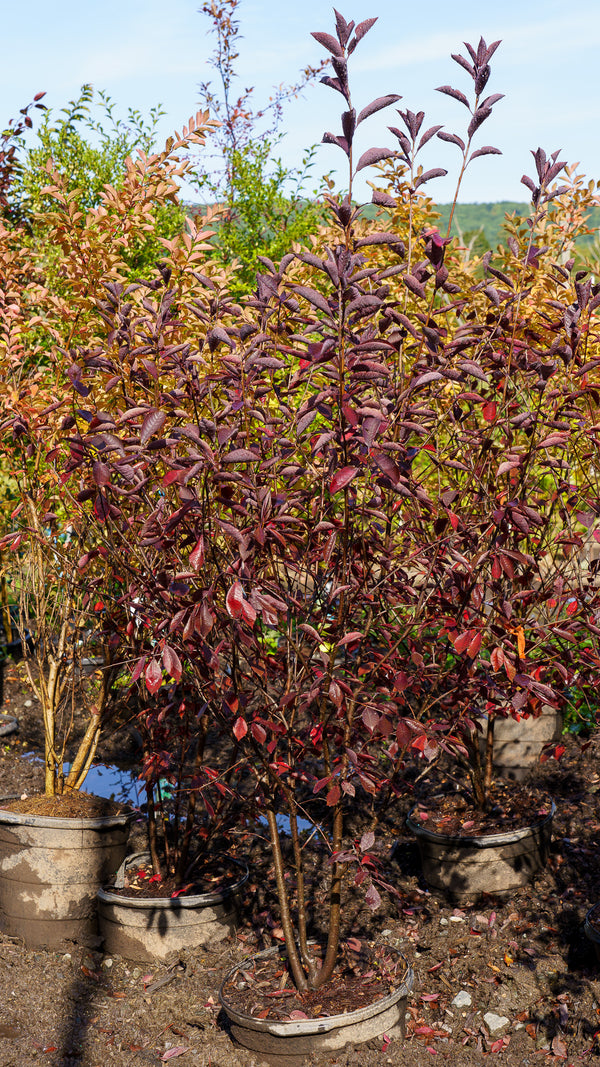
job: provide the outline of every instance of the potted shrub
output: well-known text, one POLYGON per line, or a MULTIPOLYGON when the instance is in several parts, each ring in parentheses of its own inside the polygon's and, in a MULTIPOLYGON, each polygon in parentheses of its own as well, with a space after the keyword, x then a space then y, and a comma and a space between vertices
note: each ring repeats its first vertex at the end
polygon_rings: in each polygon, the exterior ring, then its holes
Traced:
MULTIPOLYGON (((363 946, 355 940, 341 952, 343 875, 351 863, 372 907, 379 903, 371 834, 350 848, 344 833, 344 813, 384 784, 377 746, 436 751, 437 743, 410 714, 400 717, 390 681, 401 667, 403 622, 396 609, 401 592, 395 563, 400 525, 395 517, 405 480, 403 446, 396 457, 394 404, 405 383, 396 374, 401 335, 392 319, 385 323, 387 280, 402 271, 402 261, 366 268, 366 250, 386 244, 397 254, 403 247, 394 233, 357 231, 351 184, 344 200, 329 199, 333 245, 315 253, 289 254, 278 269, 266 259, 254 294, 242 304, 231 304, 220 273, 208 262, 193 277, 170 252, 157 277, 136 290, 114 286, 104 307, 110 344, 80 355, 81 382, 89 392, 86 413, 72 429, 83 445, 65 491, 76 485, 83 513, 98 520, 99 538, 122 582, 121 613, 108 611, 104 625, 127 634, 133 674, 159 702, 165 685, 193 680, 198 708, 206 708, 211 726, 228 732, 269 829, 289 979, 301 1004, 285 1022, 250 1019, 241 1040, 278 1045, 281 1031, 294 1041, 300 1031, 325 1032, 337 1045, 400 1029, 411 975, 400 958, 375 954, 354 983, 350 997, 335 1010, 337 968, 361 963, 363 946), (325 945, 311 942, 308 891, 299 819, 311 820, 331 855, 325 945), (305 1018, 327 996, 328 1017, 305 1018), (296 898, 292 904, 286 871, 292 873, 296 898), (196 323, 193 333, 185 319, 191 305, 196 323), (272 1023, 272 1035, 255 1035, 272 1023)), ((374 20, 353 26, 337 15, 337 38, 317 34, 333 51, 347 112, 343 142, 351 177, 385 153, 370 149, 353 162, 354 113, 350 101, 345 60, 374 20)), ((388 96, 367 106, 358 121, 398 99, 388 96)), ((227 1004, 238 976, 223 988, 227 1004)))
POLYGON ((74 353, 77 343, 92 342, 101 320, 94 288, 128 271, 127 254, 138 239, 132 223, 148 228, 148 211, 176 193, 175 175, 182 167, 175 153, 191 139, 203 140, 201 119, 175 141, 162 154, 128 163, 122 189, 105 188, 102 205, 84 214, 76 210, 78 191, 67 188, 66 179, 49 168, 47 194, 57 206, 37 221, 47 229, 39 251, 30 247, 27 228, 18 217, 0 222, 2 367, 5 386, 1 400, 4 487, 11 515, 0 543, 4 558, 11 557, 10 578, 19 609, 22 643, 34 619, 36 643, 24 663, 41 711, 45 751, 44 796, 6 799, 0 811, 1 842, 0 917, 4 930, 35 944, 53 944, 66 936, 87 937, 95 930, 95 891, 117 870, 125 853, 130 815, 121 808, 80 792, 97 749, 100 733, 113 707, 120 641, 116 632, 104 638, 99 622, 108 602, 118 595, 118 575, 108 569, 94 527, 80 509, 68 503, 61 484, 76 463, 79 447, 76 437, 69 439, 66 472, 56 467, 75 395, 80 406, 87 391, 79 382, 74 353), (56 277, 48 248, 63 249, 64 267, 56 277), (84 679, 86 660, 99 668, 88 682, 84 679), (20 863, 15 862, 15 841, 20 840, 20 863))
MULTIPOLYGON (((423 440, 414 472, 435 506, 426 514, 405 512, 403 556, 412 560, 412 585, 419 590, 410 637, 411 657, 404 672, 403 695, 408 704, 447 723, 466 749, 464 763, 471 780, 470 794, 445 798, 412 813, 408 824, 418 836, 428 881, 458 896, 493 890, 506 891, 525 883, 546 860, 553 804, 530 787, 522 791, 494 786, 494 734, 508 716, 516 725, 515 748, 520 744, 528 722, 565 703, 571 684, 597 685, 596 631, 599 592, 585 554, 598 514, 598 493, 588 474, 596 392, 595 365, 589 346, 600 296, 586 272, 574 272, 569 253, 583 218, 570 210, 572 186, 555 183, 565 164, 539 149, 535 153, 536 179, 522 178, 532 195, 531 218, 507 220, 506 247, 485 255, 471 278, 458 274, 452 311, 436 298, 433 278, 411 288, 422 326, 411 317, 411 346, 416 355, 402 420, 412 426, 414 445, 423 440), (470 868, 455 865, 459 857, 467 858, 470 868)), ((445 239, 434 231, 425 235, 424 252, 429 268, 453 279, 453 259, 445 239)), ((471 76, 482 77, 480 54, 470 49, 471 76)))

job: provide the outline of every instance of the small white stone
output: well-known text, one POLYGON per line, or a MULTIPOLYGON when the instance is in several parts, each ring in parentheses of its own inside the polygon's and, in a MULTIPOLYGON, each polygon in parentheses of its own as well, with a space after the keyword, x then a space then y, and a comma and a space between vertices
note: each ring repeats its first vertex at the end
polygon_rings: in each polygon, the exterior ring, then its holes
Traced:
POLYGON ((33 701, 29 699, 28 699, 24 701, 24 706, 28 708, 33 706, 33 701))
POLYGON ((441 917, 443 918, 440 918, 439 922, 441 926, 445 926, 448 925, 448 919, 444 918, 446 917, 441 917))
POLYGON ((388 928, 387 928, 382 931, 382 936, 388 937, 392 935, 392 930, 388 928))
POLYGON ((449 921, 455 923, 460 923, 464 922, 464 917, 460 916, 452 915, 449 921))
POLYGON ((482 1017, 489 1031, 491 1036, 495 1036, 499 1034, 508 1027, 510 1020, 504 1016, 500 1016, 493 1012, 488 1012, 482 1017))
POLYGON ((105 958, 102 963, 102 968, 106 970, 111 969, 113 965, 113 960, 110 958, 105 958))
POLYGON ((455 1007, 460 1009, 470 1007, 472 1003, 472 996, 465 990, 461 990, 453 999, 451 1003, 455 1007))

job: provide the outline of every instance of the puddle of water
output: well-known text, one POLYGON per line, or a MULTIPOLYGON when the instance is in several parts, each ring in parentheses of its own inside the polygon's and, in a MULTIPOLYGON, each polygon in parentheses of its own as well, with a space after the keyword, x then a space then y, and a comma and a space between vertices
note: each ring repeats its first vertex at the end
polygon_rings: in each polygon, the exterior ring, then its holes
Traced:
MULTIPOLYGON (((102 798, 130 804, 138 808, 145 799, 145 788, 143 782, 139 781, 134 770, 113 765, 95 764, 88 771, 83 787, 85 791, 102 798)), ((32 752, 28 752, 21 757, 32 762, 42 762, 41 758, 37 756, 32 752)), ((70 765, 66 763, 64 768, 67 772, 70 765)))
POLYGON ((86 776, 83 788, 88 792, 103 798, 131 804, 138 808, 145 797, 145 788, 143 782, 139 781, 134 771, 111 765, 96 764, 91 767, 86 776))

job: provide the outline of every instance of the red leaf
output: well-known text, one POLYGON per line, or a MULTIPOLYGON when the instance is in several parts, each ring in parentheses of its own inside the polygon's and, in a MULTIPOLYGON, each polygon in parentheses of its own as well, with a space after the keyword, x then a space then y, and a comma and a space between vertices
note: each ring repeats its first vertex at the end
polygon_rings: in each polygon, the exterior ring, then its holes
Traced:
POLYGON ((341 689, 339 685, 336 681, 332 680, 330 684, 328 693, 330 698, 336 707, 340 708, 342 701, 342 693, 341 689))
POLYGON ((235 618, 239 617, 242 613, 242 604, 244 599, 242 586, 239 581, 235 581, 228 592, 226 598, 226 607, 229 615, 235 618))
POLYGON ((251 726, 251 731, 252 735, 257 742, 257 743, 262 744, 265 742, 267 735, 266 730, 261 725, 257 723, 253 723, 251 726))
POLYGON ((146 669, 145 674, 146 687, 151 694, 155 694, 161 687, 163 678, 161 667, 155 659, 151 660, 146 669))
POLYGON ((246 722, 240 715, 236 720, 233 727, 233 732, 235 737, 237 741, 241 741, 246 735, 248 731, 248 727, 246 722))
POLYGON ((205 558, 204 541, 203 536, 200 536, 196 544, 189 557, 189 563, 194 571, 198 571, 203 566, 205 558))
POLYGON ((362 835, 359 847, 361 852, 366 852, 370 850, 373 846, 375 841, 375 835, 373 831, 367 831, 362 835))
POLYGON ((467 630, 454 639, 454 647, 457 653, 461 653, 467 649, 473 638, 473 630, 467 630))
POLYGON ((362 639, 363 634, 357 631, 346 634, 338 643, 338 648, 355 642, 362 639))
POLYGON ((340 787, 336 782, 330 789, 327 794, 326 801, 327 805, 331 807, 336 805, 340 799, 341 793, 340 787))
POLYGON ((164 646, 162 658, 163 665, 168 674, 176 681, 180 680, 182 673, 182 665, 175 651, 170 646, 166 645, 164 646))
POLYGON ((350 483, 358 472, 358 468, 350 467, 345 467, 336 472, 330 483, 329 491, 332 495, 344 488, 350 483))
POLYGON ((482 640, 482 635, 481 631, 478 631, 473 638, 469 645, 467 649, 467 654, 470 658, 474 659, 477 655, 480 649, 482 640))
POLYGON ((482 412, 483 416, 486 421, 491 422, 495 421, 496 416, 497 406, 495 402, 486 402, 482 407, 482 412))

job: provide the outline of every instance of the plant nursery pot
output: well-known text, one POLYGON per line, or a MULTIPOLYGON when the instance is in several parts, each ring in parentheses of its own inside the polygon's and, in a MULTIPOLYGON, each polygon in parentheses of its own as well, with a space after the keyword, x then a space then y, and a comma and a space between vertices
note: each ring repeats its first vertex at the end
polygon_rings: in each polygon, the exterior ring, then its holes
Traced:
POLYGON ((16 717, 8 713, 0 713, 0 737, 8 736, 18 731, 19 727, 18 721, 16 717))
POLYGON ((164 960, 173 953, 224 939, 233 931, 237 917, 240 890, 249 878, 249 870, 243 862, 230 859, 241 870, 238 879, 217 890, 200 894, 153 898, 127 897, 110 890, 123 887, 125 870, 142 861, 150 862, 149 852, 128 856, 118 872, 113 885, 98 891, 98 922, 105 952, 138 961, 164 960))
POLYGON ((304 1062, 306 1057, 341 1049, 348 1045, 360 1044, 385 1034, 391 1038, 404 1036, 406 1000, 414 985, 414 973, 408 965, 400 985, 393 992, 373 1003, 356 1010, 320 1018, 284 1021, 263 1019, 241 1012, 229 1002, 223 989, 239 970, 246 968, 255 961, 275 955, 282 950, 276 947, 244 960, 233 968, 226 977, 219 992, 219 1000, 231 1024, 231 1033, 235 1040, 244 1047, 259 1053, 278 1064, 304 1062))
POLYGON ((552 821, 556 808, 553 801, 549 814, 525 828, 475 837, 439 834, 431 831, 412 818, 414 807, 407 817, 407 825, 417 839, 421 858, 423 873, 428 884, 452 899, 458 901, 479 896, 483 893, 504 895, 527 884, 546 863, 551 837, 552 821))
POLYGON ((96 895, 100 885, 108 880, 122 862, 126 850, 131 813, 94 817, 60 818, 18 813, 0 809, 0 930, 8 935, 21 938, 31 947, 52 947, 67 939, 85 943, 97 935, 96 895))
POLYGON ((595 904, 588 912, 585 918, 584 925, 584 932, 587 938, 593 945, 597 961, 600 965, 600 904, 595 904))
MULTIPOLYGON (((562 733, 563 719, 562 712, 545 704, 540 716, 524 718, 518 722, 511 717, 503 718, 497 717, 494 724, 494 769, 501 775, 517 781, 522 781, 539 760, 544 746, 559 739, 562 733)), ((485 748, 485 739, 482 735, 479 742, 483 752, 485 748)))

